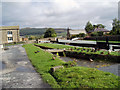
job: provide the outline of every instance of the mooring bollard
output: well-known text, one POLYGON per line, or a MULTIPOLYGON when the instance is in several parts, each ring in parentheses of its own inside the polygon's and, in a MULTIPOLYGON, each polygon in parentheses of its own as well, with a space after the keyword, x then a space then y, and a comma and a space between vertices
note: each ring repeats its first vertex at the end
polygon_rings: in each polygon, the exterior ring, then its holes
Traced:
POLYGON ((65 67, 63 66, 57 66, 53 67, 50 69, 52 73, 53 72, 54 72, 59 69, 63 69, 65 67))

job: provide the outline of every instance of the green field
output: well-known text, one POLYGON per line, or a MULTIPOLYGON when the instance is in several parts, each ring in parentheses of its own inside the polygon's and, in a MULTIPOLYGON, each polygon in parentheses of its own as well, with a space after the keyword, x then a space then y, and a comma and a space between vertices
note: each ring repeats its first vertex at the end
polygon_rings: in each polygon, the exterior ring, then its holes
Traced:
MULTIPOLYGON (((90 51, 93 49, 89 48, 85 47, 87 48, 79 47, 74 48, 76 47, 74 46, 65 45, 57 44, 43 43, 42 43, 40 44, 35 44, 38 45, 43 46, 55 49, 62 49, 66 48, 64 49, 69 50, 70 48, 74 49, 72 51, 84 53, 89 54, 101 54, 102 51, 104 54, 104 55, 108 55, 108 52, 108 51, 101 50, 94 52, 90 51)), ((116 51, 117 52, 111 52, 109 55, 120 56, 120 53, 116 51)))
POLYGON ((118 76, 116 76, 110 73, 97 70, 97 69, 82 67, 76 67, 78 66, 70 67, 64 67, 64 69, 60 69, 55 72, 51 75, 50 70, 50 68, 55 66, 64 65, 65 63, 57 57, 56 58, 55 60, 52 59, 53 55, 53 54, 47 52, 31 44, 25 44, 27 45, 23 45, 31 62, 35 68, 37 72, 41 75, 44 81, 51 85, 51 87, 56 88, 118 88, 119 86, 118 76))

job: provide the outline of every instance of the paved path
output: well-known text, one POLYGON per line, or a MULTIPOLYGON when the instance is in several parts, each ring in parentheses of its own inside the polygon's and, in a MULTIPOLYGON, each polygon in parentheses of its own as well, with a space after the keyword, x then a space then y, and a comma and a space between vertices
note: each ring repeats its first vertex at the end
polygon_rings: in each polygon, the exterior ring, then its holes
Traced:
POLYGON ((48 84, 44 83, 40 75, 37 73, 36 72, 30 62, 26 54, 25 49, 21 46, 23 45, 17 45, 13 46, 9 46, 9 50, 6 50, 2 52, 2 59, 4 63, 6 63, 5 69, 2 70, 2 73, 1 72, 0 70, 0 75, 2 74, 2 78, 1 76, 0 78, 2 81, 2 88, 50 88, 50 86, 48 84))

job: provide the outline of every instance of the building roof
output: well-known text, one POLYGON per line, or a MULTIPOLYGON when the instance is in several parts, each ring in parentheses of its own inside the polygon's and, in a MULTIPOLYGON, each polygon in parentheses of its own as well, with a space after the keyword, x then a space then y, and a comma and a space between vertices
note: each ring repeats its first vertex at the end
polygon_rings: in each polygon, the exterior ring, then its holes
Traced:
POLYGON ((19 26, 0 26, 0 30, 14 30, 19 29, 19 26))
POLYGON ((81 30, 69 30, 70 34, 75 35, 81 33, 85 33, 86 35, 86 31, 83 29, 79 29, 81 30))
POLYGON ((102 31, 103 32, 111 32, 109 30, 102 28, 95 28, 94 30, 87 32, 89 33, 102 31))
POLYGON ((105 32, 109 32, 109 30, 102 28, 98 28, 94 29, 94 32, 102 31, 105 32))

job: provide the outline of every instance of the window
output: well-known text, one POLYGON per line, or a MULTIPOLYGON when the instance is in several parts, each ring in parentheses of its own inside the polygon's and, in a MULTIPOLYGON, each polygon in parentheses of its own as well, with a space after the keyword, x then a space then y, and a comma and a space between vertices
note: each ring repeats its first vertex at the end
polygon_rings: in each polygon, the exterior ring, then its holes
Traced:
POLYGON ((13 37, 8 37, 8 40, 13 40, 13 37))
POLYGON ((12 31, 9 31, 6 33, 11 34, 12 34, 12 31))

